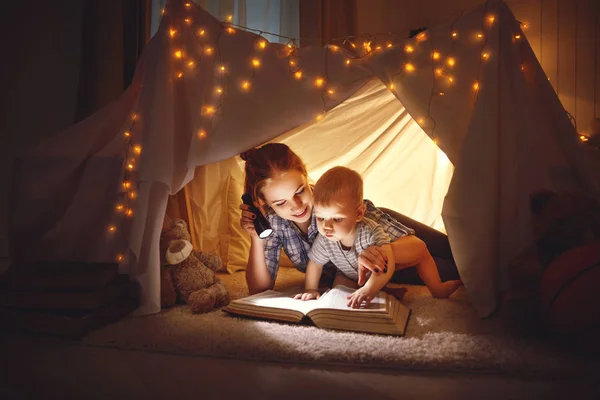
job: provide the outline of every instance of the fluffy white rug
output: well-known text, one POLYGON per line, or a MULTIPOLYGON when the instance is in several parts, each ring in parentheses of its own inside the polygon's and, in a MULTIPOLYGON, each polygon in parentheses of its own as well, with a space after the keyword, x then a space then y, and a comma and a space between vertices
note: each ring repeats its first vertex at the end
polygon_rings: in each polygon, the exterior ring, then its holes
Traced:
MULTIPOLYGON (((403 302, 413 310, 405 337, 394 337, 330 331, 307 325, 285 324, 233 317, 220 310, 202 315, 194 315, 184 306, 172 308, 155 315, 127 318, 93 332, 82 340, 82 344, 175 353, 297 363, 338 364, 380 368, 443 371, 481 372, 551 376, 575 375, 583 371, 590 372, 596 365, 541 341, 517 336, 509 331, 499 316, 481 320, 470 306, 462 288, 447 300, 433 299, 424 287, 410 285, 403 302)), ((223 277, 235 299, 247 294, 243 271, 223 277)), ((297 286, 301 288, 303 275, 294 270, 284 269, 275 289, 287 289, 297 286)))

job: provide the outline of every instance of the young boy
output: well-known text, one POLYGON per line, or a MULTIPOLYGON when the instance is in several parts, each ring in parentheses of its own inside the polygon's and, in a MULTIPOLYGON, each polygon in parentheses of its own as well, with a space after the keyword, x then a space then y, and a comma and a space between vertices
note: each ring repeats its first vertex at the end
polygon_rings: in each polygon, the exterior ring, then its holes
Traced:
MULTIPOLYGON (((388 283, 395 271, 395 259, 394 248, 390 245, 391 239, 380 225, 364 216, 366 207, 363 202, 363 181, 359 174, 352 170, 344 167, 334 167, 326 172, 315 184, 313 196, 313 211, 316 217, 319 235, 315 240, 309 253, 309 260, 306 271, 305 292, 295 296, 296 299, 307 300, 319 298, 318 286, 323 266, 330 261, 337 267, 338 271, 333 286, 340 284, 357 288, 358 277, 358 256, 370 246, 381 246, 387 256, 387 266, 381 274, 372 274, 364 285, 348 297, 348 307, 358 308, 364 303, 368 306, 370 302, 384 286, 388 283)), ((448 296, 460 286, 461 281, 450 281, 443 283, 438 280, 426 282, 432 293, 443 290, 448 296)))

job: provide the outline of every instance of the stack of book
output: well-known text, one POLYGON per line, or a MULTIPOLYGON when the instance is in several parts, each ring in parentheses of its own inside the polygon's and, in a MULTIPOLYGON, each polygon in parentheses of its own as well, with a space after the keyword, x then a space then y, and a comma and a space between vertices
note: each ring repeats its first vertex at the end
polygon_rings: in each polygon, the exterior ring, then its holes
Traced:
POLYGON ((139 301, 137 285, 130 281, 128 276, 118 274, 118 265, 114 263, 70 263, 41 263, 33 265, 13 265, 0 278, 0 329, 21 332, 48 334, 70 339, 79 339, 92 330, 123 317, 137 308, 139 301))

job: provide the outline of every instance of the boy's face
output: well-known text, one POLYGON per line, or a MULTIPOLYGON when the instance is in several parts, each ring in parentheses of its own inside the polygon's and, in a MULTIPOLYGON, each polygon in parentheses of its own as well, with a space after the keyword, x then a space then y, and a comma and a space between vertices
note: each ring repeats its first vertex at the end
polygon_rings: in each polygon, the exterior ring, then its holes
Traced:
POLYGON ((316 217, 318 230, 322 235, 333 241, 342 241, 352 235, 357 222, 362 219, 364 212, 363 207, 356 204, 356 202, 342 195, 332 199, 331 204, 326 205, 318 204, 314 204, 314 212, 316 217))

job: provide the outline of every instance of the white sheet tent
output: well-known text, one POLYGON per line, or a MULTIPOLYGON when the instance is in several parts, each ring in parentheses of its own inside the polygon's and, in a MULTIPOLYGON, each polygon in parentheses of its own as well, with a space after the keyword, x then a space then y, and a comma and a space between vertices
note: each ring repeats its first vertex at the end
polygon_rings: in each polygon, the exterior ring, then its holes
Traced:
POLYGON ((16 162, 10 232, 14 262, 45 260, 113 261, 117 256, 123 270, 139 282, 142 290, 140 314, 159 312, 159 241, 168 195, 177 192, 193 179, 195 168, 228 159, 243 151, 273 139, 285 141, 305 158, 315 178, 330 164, 348 164, 366 176, 366 196, 377 191, 376 201, 440 228, 440 211, 456 262, 471 301, 482 317, 496 308, 497 293, 503 289, 507 262, 530 243, 529 193, 540 188, 583 190, 597 196, 597 181, 590 173, 577 134, 507 5, 491 1, 447 24, 434 27, 410 40, 393 35, 356 39, 341 46, 295 48, 266 42, 258 35, 221 23, 192 3, 169 1, 158 32, 143 51, 132 84, 116 102, 27 152, 16 162))

